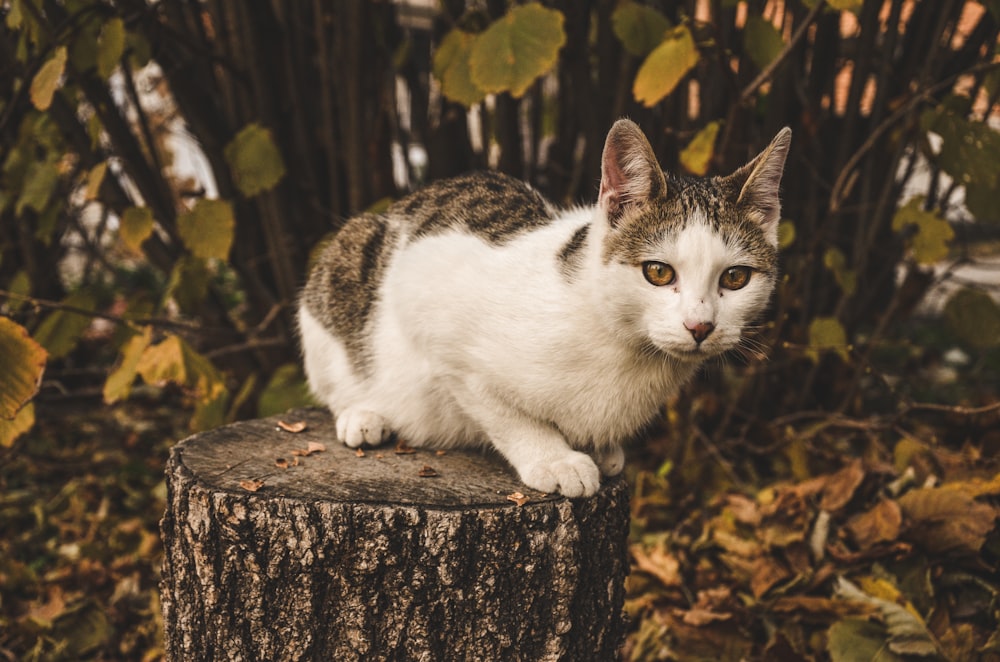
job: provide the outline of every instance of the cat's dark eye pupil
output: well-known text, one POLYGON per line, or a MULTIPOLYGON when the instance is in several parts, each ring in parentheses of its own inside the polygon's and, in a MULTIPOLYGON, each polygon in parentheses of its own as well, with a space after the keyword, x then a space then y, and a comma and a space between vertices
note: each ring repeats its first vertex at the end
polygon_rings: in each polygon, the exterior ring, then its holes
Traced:
POLYGON ((734 266, 725 270, 720 278, 720 286, 726 289, 733 290, 737 290, 746 286, 750 280, 752 270, 748 267, 742 266, 734 266))
POLYGON ((653 261, 647 261, 642 264, 644 276, 648 282, 656 286, 670 285, 675 279, 675 273, 673 268, 669 265, 661 262, 653 261))

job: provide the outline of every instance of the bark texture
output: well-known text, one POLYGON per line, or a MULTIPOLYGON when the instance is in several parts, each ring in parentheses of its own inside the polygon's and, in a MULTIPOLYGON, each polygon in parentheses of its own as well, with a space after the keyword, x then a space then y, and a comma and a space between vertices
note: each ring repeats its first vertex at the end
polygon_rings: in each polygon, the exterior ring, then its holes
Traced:
POLYGON ((174 447, 167 466, 168 506, 162 523, 165 557, 161 587, 167 660, 613 660, 621 640, 629 493, 622 479, 608 481, 594 498, 575 500, 537 494, 525 488, 501 459, 466 451, 397 453, 390 447, 365 451, 363 458, 335 441, 331 416, 319 410, 300 410, 278 417, 234 424, 188 438, 174 447), (304 432, 288 433, 277 426, 278 420, 307 422, 304 432), (292 453, 307 450, 309 442, 325 443, 326 450, 302 457, 292 453), (530 498, 521 507, 506 498, 516 491, 530 498))

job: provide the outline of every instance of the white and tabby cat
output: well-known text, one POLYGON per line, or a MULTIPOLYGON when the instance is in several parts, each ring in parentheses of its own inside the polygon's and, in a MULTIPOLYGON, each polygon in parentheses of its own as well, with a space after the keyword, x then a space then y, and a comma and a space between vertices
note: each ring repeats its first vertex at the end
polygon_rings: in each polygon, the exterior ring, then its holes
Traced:
POLYGON ((614 476, 623 469, 622 443, 643 428, 704 360, 737 346, 744 327, 760 316, 773 290, 777 271, 778 190, 791 135, 785 128, 760 155, 730 176, 706 179, 676 177, 663 173, 645 136, 634 123, 622 119, 611 128, 604 148, 597 206, 559 211, 524 183, 496 173, 478 173, 436 183, 397 202, 381 215, 363 215, 349 220, 321 252, 301 297, 299 318, 306 373, 312 392, 335 413, 338 439, 352 447, 383 442, 393 433, 412 446, 441 448, 491 444, 509 461, 527 487, 573 497, 591 495, 599 488, 601 473, 614 476))

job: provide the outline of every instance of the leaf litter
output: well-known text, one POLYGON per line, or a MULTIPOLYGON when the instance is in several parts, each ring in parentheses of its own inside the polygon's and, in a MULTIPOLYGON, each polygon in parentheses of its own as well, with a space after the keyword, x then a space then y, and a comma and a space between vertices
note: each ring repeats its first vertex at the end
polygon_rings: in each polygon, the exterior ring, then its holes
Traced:
MULTIPOLYGON (((954 449, 942 443, 917 442, 912 434, 888 440, 874 436, 860 423, 854 433, 832 426, 809 428, 806 440, 785 430, 786 453, 804 469, 791 479, 787 469, 776 470, 771 481, 749 471, 747 462, 735 452, 729 468, 718 472, 719 455, 669 466, 668 470, 632 469, 631 573, 627 581, 626 611, 631 619, 623 660, 768 660, 852 662, 858 660, 1000 662, 1000 463, 967 442, 954 449), (826 450, 846 446, 848 441, 861 451, 845 456, 826 450)), ((650 445, 677 443, 664 433, 650 445)))

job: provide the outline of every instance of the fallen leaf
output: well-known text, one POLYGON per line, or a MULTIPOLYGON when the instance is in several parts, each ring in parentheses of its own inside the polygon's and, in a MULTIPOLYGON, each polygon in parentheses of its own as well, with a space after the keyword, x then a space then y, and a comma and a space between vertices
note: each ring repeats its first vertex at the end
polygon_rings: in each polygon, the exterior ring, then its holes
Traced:
POLYGON ((447 451, 443 449, 440 449, 435 452, 436 457, 437 456, 442 456, 446 455, 447 451))
POLYGON ((680 566, 678 559, 661 545, 657 545, 648 551, 641 545, 631 545, 631 552, 637 568, 657 578, 666 586, 680 586, 682 582, 679 572, 680 566))
POLYGON ((751 580, 751 589, 756 599, 761 597, 777 584, 791 578, 792 574, 785 564, 770 556, 764 556, 757 559, 753 565, 753 574, 751 580))
POLYGON ((732 618, 732 614, 715 612, 701 607, 695 607, 689 610, 683 611, 678 610, 684 623, 698 627, 707 625, 715 622, 728 620, 732 618))
POLYGON ((360 447, 356 449, 355 454, 357 457, 361 458, 366 456, 366 455, 365 451, 361 448, 360 447))
POLYGON ((417 453, 415 449, 407 445, 405 441, 400 440, 397 444, 393 452, 398 455, 412 454, 417 453))
POLYGON ((878 543, 894 541, 898 538, 902 524, 902 512, 897 501, 886 499, 881 501, 872 508, 865 512, 854 516, 848 520, 846 527, 860 549, 867 549, 878 543))
POLYGON ((255 479, 244 479, 239 481, 239 485, 244 489, 251 492, 256 492, 262 488, 264 484, 264 481, 255 479))
POLYGON ((279 457, 275 461, 275 466, 279 468, 286 469, 290 467, 288 460, 279 457))
POLYGON ((903 538, 918 544, 934 554, 955 551, 977 554, 994 528, 1000 509, 989 503, 978 501, 959 482, 935 488, 924 488, 912 490, 901 496, 898 501, 907 522, 903 538))
POLYGON ((857 489, 865 477, 865 473, 860 460, 855 460, 827 478, 822 494, 819 508, 831 512, 835 512, 846 506, 853 497, 857 489))
POLYGON ((304 431, 307 427, 307 423, 304 421, 298 421, 290 423, 279 420, 277 423, 278 427, 285 431, 293 433, 298 433, 304 431))
POLYGON ((522 506, 529 501, 529 497, 526 496, 520 492, 515 492, 507 495, 507 500, 514 502, 518 507, 522 506))
POLYGON ((428 465, 423 465, 422 469, 418 472, 418 476, 422 478, 433 477, 439 476, 435 469, 434 469, 428 465))
POLYGON ((325 452, 326 448, 324 444, 319 442, 311 441, 307 443, 307 449, 310 454, 320 452, 325 452))

